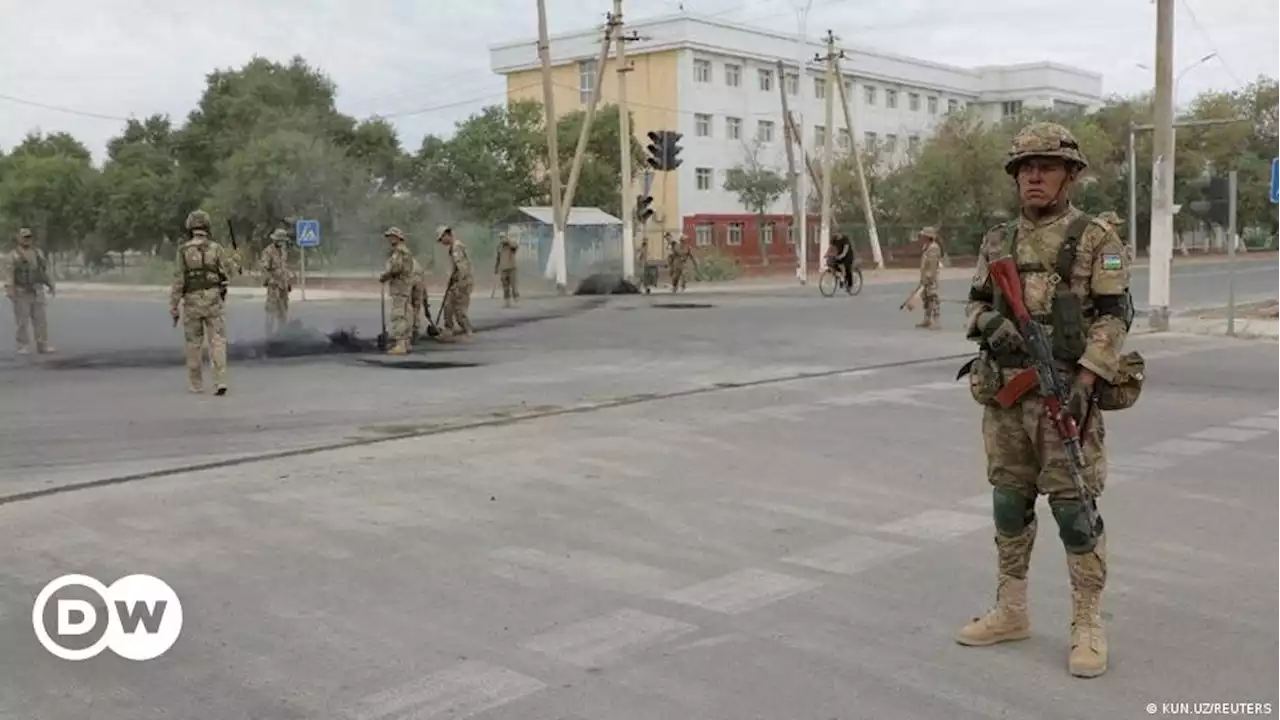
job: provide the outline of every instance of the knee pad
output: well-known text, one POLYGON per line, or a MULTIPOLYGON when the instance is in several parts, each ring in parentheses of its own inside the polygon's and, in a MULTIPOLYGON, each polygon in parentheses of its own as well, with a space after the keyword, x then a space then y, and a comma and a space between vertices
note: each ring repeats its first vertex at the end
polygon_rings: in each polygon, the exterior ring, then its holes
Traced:
POLYGON ((1087 516, 1084 502, 1077 499, 1068 500, 1051 500, 1050 506, 1055 519, 1059 527, 1059 533, 1066 551, 1073 554, 1082 554, 1090 552, 1095 548, 1097 538, 1103 531, 1103 524, 1101 516, 1097 516, 1097 526, 1091 534, 1089 530, 1087 516))
POLYGON ((1019 535, 1035 521, 1035 498, 1028 498, 1019 492, 1005 488, 995 487, 993 491, 993 512, 996 529, 1000 534, 1008 536, 1019 535))

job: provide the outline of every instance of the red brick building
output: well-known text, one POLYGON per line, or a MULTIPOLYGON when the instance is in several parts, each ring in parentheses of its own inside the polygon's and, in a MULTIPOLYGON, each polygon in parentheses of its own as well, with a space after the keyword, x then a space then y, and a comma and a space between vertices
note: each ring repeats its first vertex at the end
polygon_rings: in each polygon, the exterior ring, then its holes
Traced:
MULTIPOLYGON (((751 273, 766 270, 765 255, 768 259, 767 270, 793 271, 796 266, 798 253, 793 230, 793 215, 774 215, 728 214, 722 215, 700 214, 685 217, 683 229, 686 240, 696 251, 712 249, 739 262, 745 272, 751 273)), ((808 264, 812 272, 820 269, 819 247, 820 217, 810 215, 806 238, 808 246, 808 264)))

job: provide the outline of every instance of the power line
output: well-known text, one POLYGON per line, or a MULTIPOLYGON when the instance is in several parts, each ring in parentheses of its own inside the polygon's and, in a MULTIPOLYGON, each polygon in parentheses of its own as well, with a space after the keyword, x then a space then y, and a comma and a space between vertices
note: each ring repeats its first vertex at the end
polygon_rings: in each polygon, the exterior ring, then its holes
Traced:
POLYGON ((1188 0, 1181 0, 1181 3, 1187 13, 1193 24, 1200 33, 1223 67, 1236 85, 1243 85, 1239 78, 1234 72, 1224 57, 1208 32, 1199 21, 1189 3, 1188 0))
POLYGON ((25 99, 4 94, 0 94, 0 100, 4 100, 18 104, 26 105, 63 113, 99 119, 127 122, 130 118, 123 117, 57 106, 25 99))

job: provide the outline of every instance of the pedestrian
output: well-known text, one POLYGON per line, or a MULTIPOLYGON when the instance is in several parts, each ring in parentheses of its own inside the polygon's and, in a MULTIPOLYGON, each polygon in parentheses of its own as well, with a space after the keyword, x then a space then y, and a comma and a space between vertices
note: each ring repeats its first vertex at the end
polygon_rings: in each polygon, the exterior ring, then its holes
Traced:
POLYGON ((390 243, 390 250, 384 271, 379 278, 380 282, 387 284, 387 294, 390 304, 388 338, 391 343, 387 353, 391 355, 403 355, 409 353, 413 323, 412 301, 416 261, 407 245, 407 239, 403 231, 397 227, 390 227, 383 233, 390 243))
POLYGON ((259 261, 259 269, 263 279, 263 285, 266 289, 265 312, 265 335, 270 338, 288 323, 289 297, 292 287, 292 275, 287 266, 287 245, 289 238, 288 233, 283 229, 278 228, 272 232, 269 238, 271 242, 264 248, 259 261))
POLYGON ((216 396, 224 396, 227 391, 226 379, 227 363, 225 313, 225 296, 230 277, 238 272, 240 266, 233 255, 212 239, 210 216, 200 209, 188 214, 185 224, 189 237, 178 249, 170 297, 170 315, 175 326, 181 320, 183 324, 186 362, 189 380, 189 393, 203 393, 202 355, 207 340, 216 396))
POLYGON ((500 233, 495 262, 495 275, 499 275, 502 286, 504 298, 504 307, 511 307, 514 303, 518 304, 519 296, 517 278, 517 264, 516 257, 519 244, 505 233, 500 233))
POLYGON ((980 342, 980 356, 968 366, 973 398, 983 405, 982 432, 992 493, 998 578, 995 607, 959 630, 955 640, 964 645, 981 646, 1028 638, 1027 575, 1037 528, 1035 506, 1038 495, 1046 494, 1066 552, 1072 599, 1068 669, 1072 675, 1091 678, 1107 671, 1108 647, 1102 619, 1101 598, 1107 579, 1106 537, 1100 515, 1093 528, 1088 527, 1086 503, 1094 509, 1105 485, 1107 467, 1102 410, 1124 409, 1136 402, 1136 394, 1126 404, 1104 403, 1101 393, 1125 381, 1121 351, 1132 319, 1128 264, 1123 246, 1111 226, 1073 208, 1068 195, 1088 163, 1069 130, 1053 123, 1035 123, 1021 130, 1013 141, 1004 167, 1016 184, 1021 206, 1021 216, 986 233, 966 306, 967 338, 980 342), (1037 392, 1028 392, 1007 408, 996 401, 996 391, 1028 365, 1026 347, 1007 303, 995 287, 989 271, 991 261, 1011 255, 1017 264, 1028 312, 1045 325, 1060 372, 1072 393, 1065 408, 1079 423, 1085 497, 1080 497, 1070 476, 1070 460, 1037 392))
POLYGON ((439 226, 437 234, 437 241, 446 247, 451 261, 452 269, 443 303, 442 311, 445 325, 452 337, 471 338, 474 331, 469 318, 469 306, 474 284, 473 270, 465 245, 453 235, 452 229, 447 226, 439 226))
POLYGON ((937 229, 933 227, 925 227, 918 235, 925 242, 924 250, 921 256, 920 282, 924 319, 917 327, 936 330, 940 329, 940 303, 938 283, 942 254, 941 242, 937 229))
POLYGON ((46 255, 34 245, 34 235, 30 228, 24 227, 18 231, 17 246, 5 257, 5 292, 13 308, 16 330, 15 340, 19 356, 29 354, 33 335, 38 354, 52 354, 55 350, 48 340, 45 288, 51 296, 56 296, 56 290, 46 255))

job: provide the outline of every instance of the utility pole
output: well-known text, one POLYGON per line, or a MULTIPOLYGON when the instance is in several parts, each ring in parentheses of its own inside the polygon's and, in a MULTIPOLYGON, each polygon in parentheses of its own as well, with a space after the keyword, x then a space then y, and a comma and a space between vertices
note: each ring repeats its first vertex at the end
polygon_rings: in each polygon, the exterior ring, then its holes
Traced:
POLYGON ((620 149, 620 170, 622 210, 623 272, 624 277, 629 279, 634 276, 634 198, 632 194, 631 158, 632 144, 632 134, 630 128, 626 76, 631 70, 627 63, 625 50, 628 39, 624 34, 624 22, 622 8, 622 0, 613 0, 613 16, 611 21, 614 27, 617 40, 616 58, 618 81, 618 102, 620 149))
POLYGON ((1154 130, 1151 218, 1151 241, 1149 251, 1149 326, 1155 331, 1167 331, 1169 326, 1170 279, 1174 230, 1173 226, 1174 122, 1173 71, 1174 19, 1174 0, 1157 0, 1157 41, 1155 67, 1154 130))
POLYGON ((858 135, 853 120, 850 101, 845 92, 840 68, 838 61, 836 66, 838 79, 837 86, 845 118, 847 128, 850 134, 850 149, 853 156, 865 220, 868 228, 869 240, 874 260, 878 269, 884 270, 884 262, 876 225, 874 213, 870 200, 860 147, 857 139, 858 135))
POLYGON ((607 60, 614 25, 611 14, 606 24, 601 50, 597 62, 597 71, 591 97, 587 105, 584 119, 577 143, 568 181, 564 191, 563 207, 566 227, 571 214, 575 194, 585 154, 585 150, 602 90, 605 64, 607 60))
POLYGON ((537 0, 539 41, 538 46, 541 64, 548 151, 548 170, 550 174, 551 198, 553 221, 553 240, 545 275, 549 279, 554 279, 558 292, 565 293, 567 283, 565 253, 565 214, 561 206, 562 196, 558 154, 556 117, 554 109, 554 97, 551 60, 547 24, 546 0, 537 0))
MULTIPOLYGON (((788 181, 793 212, 792 229, 792 237, 799 243, 800 229, 804 221, 804 208, 799 189, 799 182, 800 172, 797 168, 793 140, 791 118, 787 103, 785 90, 780 83, 779 88, 783 119, 783 127, 788 168, 788 181)), ((778 77, 782 77, 784 72, 783 62, 779 60, 776 65, 778 77)))
POLYGON ((1235 263, 1237 240, 1237 210, 1238 174, 1237 170, 1230 170, 1229 175, 1228 191, 1229 195, 1227 239, 1228 245, 1228 307, 1227 311, 1228 325, 1227 336, 1235 336, 1235 296, 1236 282, 1235 263))
POLYGON ((1128 244, 1130 248, 1130 262, 1136 260, 1138 252, 1137 229, 1137 187, 1136 176, 1137 172, 1135 135, 1136 131, 1135 123, 1131 120, 1129 124, 1127 153, 1128 185, 1128 244))
POLYGON ((829 28, 826 39, 827 51, 825 57, 815 55, 815 61, 825 60, 824 127, 821 194, 822 202, 821 208, 820 257, 825 259, 830 245, 831 233, 832 207, 831 196, 835 128, 834 123, 834 93, 836 52, 834 33, 829 28))
MULTIPOLYGON (((807 283, 808 266, 807 239, 809 194, 805 174, 801 173, 798 178, 798 191, 801 201, 801 220, 797 232, 797 245, 799 265, 796 278, 803 284, 807 283)), ((807 51, 806 29, 808 16, 814 0, 795 0, 798 23, 797 46, 797 84, 804 74, 807 51)), ((801 149, 802 158, 808 159, 803 150, 803 144, 799 142, 801 135, 800 130, 804 125, 803 106, 799 102, 792 125, 795 130, 798 145, 801 149)), ((785 95, 785 73, 779 72, 778 80, 785 95)), ((799 100, 799 91, 796 98, 799 100)))

